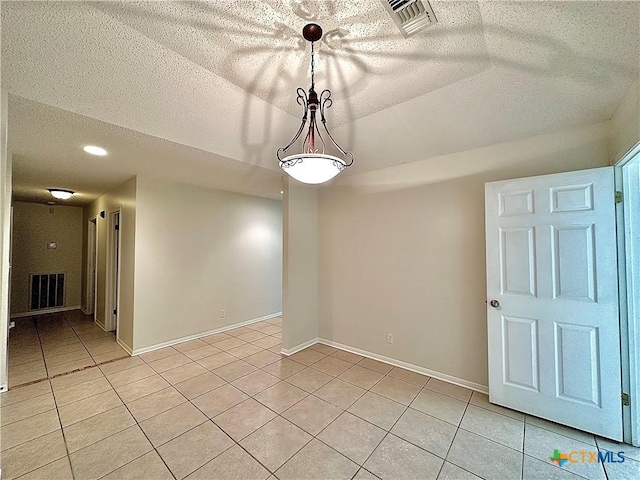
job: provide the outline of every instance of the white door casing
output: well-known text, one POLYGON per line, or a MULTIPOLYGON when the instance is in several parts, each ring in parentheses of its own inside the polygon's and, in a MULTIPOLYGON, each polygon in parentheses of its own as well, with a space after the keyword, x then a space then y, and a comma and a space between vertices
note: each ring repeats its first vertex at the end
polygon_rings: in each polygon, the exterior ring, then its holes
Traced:
POLYGON ((640 141, 615 165, 617 187, 622 193, 622 202, 618 204, 618 244, 621 299, 620 306, 622 350, 622 364, 623 388, 629 395, 629 406, 623 406, 624 441, 640 447, 640 375, 640 141))
POLYGON ((105 293, 105 329, 108 331, 116 331, 118 322, 118 297, 119 275, 120 221, 120 210, 109 213, 109 220, 107 246, 107 277, 105 293))
POLYGON ((614 179, 613 166, 596 169, 489 183, 485 187, 486 212, 489 378, 490 401, 494 403, 617 440, 622 440, 620 345, 616 251, 614 179), (492 301, 498 301, 499 307, 490 306, 492 301))
POLYGON ((86 308, 86 314, 92 314, 95 322, 96 293, 96 289, 97 247, 97 217, 88 221, 87 226, 87 275, 86 273, 87 281, 86 296, 85 300, 86 308))

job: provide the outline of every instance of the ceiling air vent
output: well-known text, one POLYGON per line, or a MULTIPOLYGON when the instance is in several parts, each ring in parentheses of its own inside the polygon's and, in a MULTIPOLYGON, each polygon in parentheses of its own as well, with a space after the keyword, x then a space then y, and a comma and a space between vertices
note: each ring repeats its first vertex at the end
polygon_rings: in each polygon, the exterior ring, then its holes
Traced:
POLYGON ((430 4, 425 0, 381 0, 386 9, 400 30, 404 37, 408 37, 429 26, 436 24, 437 20, 430 4))

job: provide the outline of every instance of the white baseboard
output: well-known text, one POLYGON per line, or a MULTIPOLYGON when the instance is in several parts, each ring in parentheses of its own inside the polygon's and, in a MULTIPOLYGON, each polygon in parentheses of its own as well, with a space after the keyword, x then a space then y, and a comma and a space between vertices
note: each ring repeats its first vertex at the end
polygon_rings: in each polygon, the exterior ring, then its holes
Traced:
POLYGON ((207 336, 223 332, 244 326, 274 318, 282 315, 282 311, 234 324, 203 332, 156 344, 151 346, 134 349, 130 355, 138 355, 170 346, 207 336))
POLYGON ((116 337, 116 341, 118 345, 124 349, 130 356, 133 356, 133 352, 131 348, 122 341, 121 340, 119 337, 116 337))
POLYGON ((10 315, 10 318, 18 318, 36 316, 48 314, 57 313, 73 310, 81 310, 81 305, 65 307, 60 307, 43 310, 39 310, 19 313, 13 314, 10 315))
POLYGON ((395 359, 367 351, 322 338, 318 338, 317 342, 327 345, 352 353, 373 359, 391 365, 396 366, 418 373, 422 374, 456 385, 486 394, 488 394, 488 386, 480 384, 439 372, 415 365, 395 359))
POLYGON ((98 322, 97 319, 94 318, 93 323, 95 324, 103 330, 103 331, 108 332, 104 325, 98 322))
POLYGON ((306 348, 319 342, 319 338, 315 338, 310 340, 290 349, 281 349, 281 354, 288 356, 292 355, 306 348))
POLYGON ((107 332, 106 328, 101 324, 96 321, 96 318, 95 320, 94 318, 93 323, 96 325, 104 331, 107 332))

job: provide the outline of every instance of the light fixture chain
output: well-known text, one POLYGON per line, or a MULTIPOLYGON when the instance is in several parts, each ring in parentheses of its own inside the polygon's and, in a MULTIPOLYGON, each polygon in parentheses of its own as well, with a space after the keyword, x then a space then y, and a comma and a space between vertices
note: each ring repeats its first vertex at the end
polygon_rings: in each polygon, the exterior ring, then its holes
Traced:
POLYGON ((311 88, 313 91, 315 85, 314 80, 315 63, 314 58, 314 43, 316 42, 311 42, 311 88))

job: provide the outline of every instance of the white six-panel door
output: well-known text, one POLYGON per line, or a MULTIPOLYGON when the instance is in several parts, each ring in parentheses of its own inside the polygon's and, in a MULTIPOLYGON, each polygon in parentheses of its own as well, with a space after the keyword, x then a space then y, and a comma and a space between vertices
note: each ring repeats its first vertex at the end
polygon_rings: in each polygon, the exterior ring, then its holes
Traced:
POLYGON ((486 184, 486 212, 489 378, 490 401, 494 403, 617 440, 622 440, 621 379, 613 167, 602 168, 498 182, 486 184))

